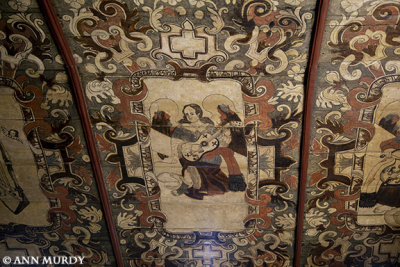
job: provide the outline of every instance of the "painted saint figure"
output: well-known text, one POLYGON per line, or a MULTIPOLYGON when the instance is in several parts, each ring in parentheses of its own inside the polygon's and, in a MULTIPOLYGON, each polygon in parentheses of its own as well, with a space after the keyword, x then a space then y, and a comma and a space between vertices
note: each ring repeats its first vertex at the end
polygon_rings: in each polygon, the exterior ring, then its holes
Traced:
POLYGON ((360 207, 373 207, 377 204, 380 204, 393 207, 400 207, 400 198, 397 197, 400 191, 400 133, 399 124, 400 116, 392 113, 381 118, 378 125, 395 137, 380 142, 379 146, 381 150, 383 159, 376 164, 364 183, 361 191, 360 200, 360 207))
POLYGON ((211 157, 215 155, 219 155, 223 157, 227 165, 229 174, 229 191, 244 191, 246 187, 243 175, 237 162, 234 156, 235 152, 244 156, 247 156, 246 139, 245 141, 243 125, 238 115, 234 112, 226 105, 218 105, 217 109, 220 116, 221 121, 219 127, 223 128, 222 134, 218 137, 219 143, 219 147, 215 150, 211 152, 204 155, 205 158, 211 157))
POLYGON ((19 214, 29 203, 22 189, 18 184, 16 180, 11 160, 6 151, 2 143, 0 141, 0 200, 9 210, 15 214, 19 214))
POLYGON ((372 207, 376 205, 376 204, 380 204, 392 207, 400 207, 400 200, 399 196, 400 188, 400 150, 394 150, 385 158, 381 161, 377 163, 373 170, 368 178, 367 182, 363 186, 364 190, 362 190, 360 198, 360 207, 372 207))

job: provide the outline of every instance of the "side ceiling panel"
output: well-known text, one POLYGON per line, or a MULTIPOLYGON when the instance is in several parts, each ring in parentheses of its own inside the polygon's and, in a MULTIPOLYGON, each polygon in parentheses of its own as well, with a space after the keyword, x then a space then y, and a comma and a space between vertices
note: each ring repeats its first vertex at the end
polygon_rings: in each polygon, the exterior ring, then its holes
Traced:
POLYGON ((123 257, 126 265, 189 266, 260 266, 264 264, 291 265, 293 254, 299 160, 304 81, 304 77, 314 16, 315 1, 292 0, 278 1, 237 0, 214 1, 193 0, 131 1, 106 0, 96 1, 66 1, 52 1, 77 63, 83 86, 92 128, 108 193, 123 257))
POLYGON ((314 100, 310 148, 306 148, 310 152, 307 187, 307 198, 304 228, 303 264, 313 266, 393 266, 399 263, 400 247, 400 204, 399 200, 400 188, 400 141, 399 137, 400 101, 400 30, 399 26, 400 14, 400 4, 396 1, 341 1, 335 0, 330 2, 329 10, 318 70, 314 100))
POLYGON ((114 265, 114 258, 104 220, 104 216, 96 188, 80 120, 63 62, 52 39, 36 1, 4 1, 1 7, 0 34, 0 258, 19 256, 83 256, 85 265, 114 265))

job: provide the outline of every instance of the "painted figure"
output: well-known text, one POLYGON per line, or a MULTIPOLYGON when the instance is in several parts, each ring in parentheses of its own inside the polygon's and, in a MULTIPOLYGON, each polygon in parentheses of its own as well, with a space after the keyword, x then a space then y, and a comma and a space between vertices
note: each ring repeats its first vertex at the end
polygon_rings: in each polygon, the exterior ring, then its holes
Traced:
MULTIPOLYGON (((228 106, 223 105, 219 105, 218 109, 221 119, 221 123, 216 126, 210 118, 203 116, 203 109, 198 105, 193 103, 184 106, 182 111, 183 115, 183 119, 179 120, 177 126, 173 128, 169 121, 169 116, 165 111, 157 112, 153 117, 153 129, 170 136, 174 140, 179 140, 177 147, 177 151, 180 164, 182 168, 181 177, 182 181, 178 189, 171 192, 175 195, 180 195, 184 194, 195 199, 203 199, 204 196, 211 195, 222 194, 229 191, 244 191, 246 187, 243 175, 234 156, 234 152, 246 155, 246 145, 240 119, 237 114, 230 110, 228 106), (228 175, 221 170, 222 158, 225 162, 228 169, 228 175)), ((164 155, 158 155, 162 158, 164 155)))
POLYGON ((19 214, 29 203, 21 187, 17 183, 13 169, 12 163, 2 143, 0 141, 0 200, 11 212, 15 214, 19 214))
POLYGON ((377 163, 374 167, 364 183, 361 191, 360 200, 360 207, 373 207, 377 204, 380 204, 393 207, 400 207, 400 198, 396 198, 400 191, 400 133, 399 124, 400 116, 396 114, 390 113, 380 119, 378 125, 395 137, 380 142, 379 146, 382 153, 382 160, 377 163))
POLYGON ((360 198, 360 207, 372 207, 376 205, 376 204, 380 204, 392 207, 400 207, 400 198, 398 197, 400 190, 400 150, 394 150, 385 158, 381 161, 376 164, 373 170, 367 180, 363 185, 364 190, 362 190, 360 198))
POLYGON ((244 191, 246 187, 243 175, 236 160, 234 156, 234 152, 235 152, 244 156, 247 156, 246 142, 244 135, 244 130, 242 126, 242 122, 236 113, 231 110, 228 105, 218 105, 217 109, 220 116, 221 122, 219 127, 222 127, 223 131, 219 138, 219 147, 215 150, 211 152, 204 155, 205 158, 212 157, 215 155, 221 155, 224 159, 227 165, 229 174, 229 191, 244 191))
POLYGON ((190 104, 183 107, 183 119, 179 121, 179 126, 175 128, 172 137, 186 141, 178 147, 178 153, 179 161, 182 167, 182 176, 183 178, 181 186, 172 193, 176 195, 184 194, 192 198, 201 199, 206 195, 211 195, 222 194, 228 191, 228 177, 221 171, 220 166, 222 161, 220 156, 216 155, 209 157, 201 156, 197 159, 190 161, 183 156, 188 153, 187 147, 197 147, 193 149, 200 149, 194 143, 200 138, 202 134, 213 134, 217 131, 212 120, 207 117, 203 117, 203 112, 200 106, 196 104, 190 104))

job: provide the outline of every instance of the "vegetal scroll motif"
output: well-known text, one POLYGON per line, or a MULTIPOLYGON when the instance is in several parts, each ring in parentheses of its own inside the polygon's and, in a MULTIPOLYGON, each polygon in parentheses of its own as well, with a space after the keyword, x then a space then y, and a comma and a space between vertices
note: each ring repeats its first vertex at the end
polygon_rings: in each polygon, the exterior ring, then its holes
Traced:
POLYGON ((309 228, 305 233, 309 240, 318 240, 310 251, 307 261, 312 265, 323 266, 333 264, 357 265, 366 263, 381 265, 392 264, 398 261, 399 212, 398 201, 398 165, 399 148, 398 144, 399 96, 399 60, 393 60, 399 55, 398 28, 400 6, 396 2, 386 1, 362 3, 348 0, 339 2, 345 13, 339 21, 332 20, 329 40, 325 46, 332 64, 328 71, 324 70, 325 79, 324 86, 317 87, 315 128, 319 129, 314 133, 311 161, 320 165, 311 171, 309 183, 310 189, 306 219, 309 228))

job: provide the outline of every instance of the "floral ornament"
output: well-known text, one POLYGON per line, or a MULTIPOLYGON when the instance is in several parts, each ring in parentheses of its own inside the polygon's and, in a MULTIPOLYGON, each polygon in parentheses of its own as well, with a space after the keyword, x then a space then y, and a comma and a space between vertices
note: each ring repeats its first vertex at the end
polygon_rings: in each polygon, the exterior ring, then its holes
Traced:
POLYGON ((116 97, 112 89, 112 84, 110 80, 106 79, 103 80, 105 81, 94 80, 88 83, 86 87, 86 94, 88 98, 89 98, 92 102, 94 98, 97 103, 102 103, 102 101, 110 98, 111 99, 111 103, 115 104, 119 104, 121 100, 117 97, 116 97))
POLYGON ((91 221, 89 222, 97 222, 101 221, 102 217, 102 211, 98 209, 97 209, 93 206, 89 207, 86 207, 77 211, 84 219, 91 221))
POLYGON ((304 73, 299 64, 295 64, 292 68, 292 69, 288 71, 288 76, 292 78, 295 78, 293 79, 300 82, 303 81, 304 73))
POLYGON ((285 3, 295 6, 297 6, 301 4, 304 0, 285 0, 285 3))
POLYGON ((277 96, 281 98, 282 99, 286 99, 291 102, 297 103, 297 108, 296 106, 297 112, 303 111, 302 110, 302 106, 304 94, 304 88, 303 84, 299 84, 295 85, 290 81, 288 81, 288 84, 282 84, 284 88, 278 88, 278 91, 277 96))
POLYGON ((342 111, 346 111, 351 109, 351 107, 348 103, 346 94, 343 91, 335 89, 331 87, 327 87, 329 88, 324 89, 319 95, 316 101, 316 106, 319 107, 326 109, 332 109, 333 106, 340 106, 340 110, 342 111))
POLYGON ((83 0, 64 0, 68 5, 69 3, 72 8, 78 9, 86 2, 83 0))
POLYGON ((72 96, 69 90, 68 90, 63 86, 56 84, 55 84, 46 92, 45 101, 41 104, 41 108, 46 109, 50 109, 50 104, 53 105, 58 105, 59 107, 63 107, 67 108, 73 103, 72 96))
POLYGON ((203 7, 205 5, 205 1, 201 0, 189 0, 189 2, 192 6, 196 6, 198 8, 203 7))
POLYGON ((77 211, 78 214, 82 216, 80 217, 85 220, 89 221, 89 227, 88 225, 89 230, 93 233, 96 233, 100 231, 101 230, 101 226, 97 223, 100 222, 102 219, 102 211, 98 209, 93 206, 89 207, 86 207, 77 211))
POLYGON ((183 0, 162 0, 162 2, 167 3, 170 5, 174 6, 178 3, 182 1, 183 0))
POLYGON ((205 13, 200 10, 196 10, 194 13, 194 15, 196 18, 201 20, 202 18, 203 20, 204 15, 204 14, 205 13))
POLYGON ((326 228, 327 227, 329 223, 327 219, 325 218, 326 214, 320 211, 318 211, 314 209, 312 209, 305 215, 306 219, 306 221, 312 228, 307 230, 306 233, 309 236, 316 236, 319 232, 318 227, 323 226, 326 228))
POLYGON ((291 213, 289 214, 284 214, 281 216, 277 216, 275 220, 276 225, 285 229, 285 230, 294 229, 296 224, 295 218, 293 214, 291 213))
POLYGON ((226 5, 227 4, 231 4, 231 2, 234 6, 236 4, 236 0, 225 0, 226 5))
POLYGON ((18 11, 23 12, 27 11, 29 7, 31 4, 31 0, 11 0, 13 1, 9 1, 8 3, 11 8, 18 11))
POLYGON ((139 217, 142 213, 141 211, 137 211, 136 209, 135 214, 129 214, 125 212, 123 213, 118 214, 117 219, 117 223, 120 228, 127 230, 132 229, 138 226, 139 222, 138 221, 138 215, 139 217))
POLYGON ((345 0, 341 2, 342 9, 343 8, 346 12, 350 12, 349 13, 357 10, 363 6, 364 2, 365 1, 359 0, 345 0))
POLYGON ((187 11, 186 10, 183 6, 179 6, 177 7, 176 8, 176 12, 181 16, 182 16, 186 15, 187 11))
POLYGON ((332 109, 333 106, 340 106, 340 110, 344 112, 352 109, 348 102, 347 97, 347 93, 349 90, 344 84, 340 83, 341 79, 339 73, 335 71, 328 71, 325 79, 331 86, 328 87, 322 90, 317 98, 316 102, 316 106, 326 109, 332 109))

